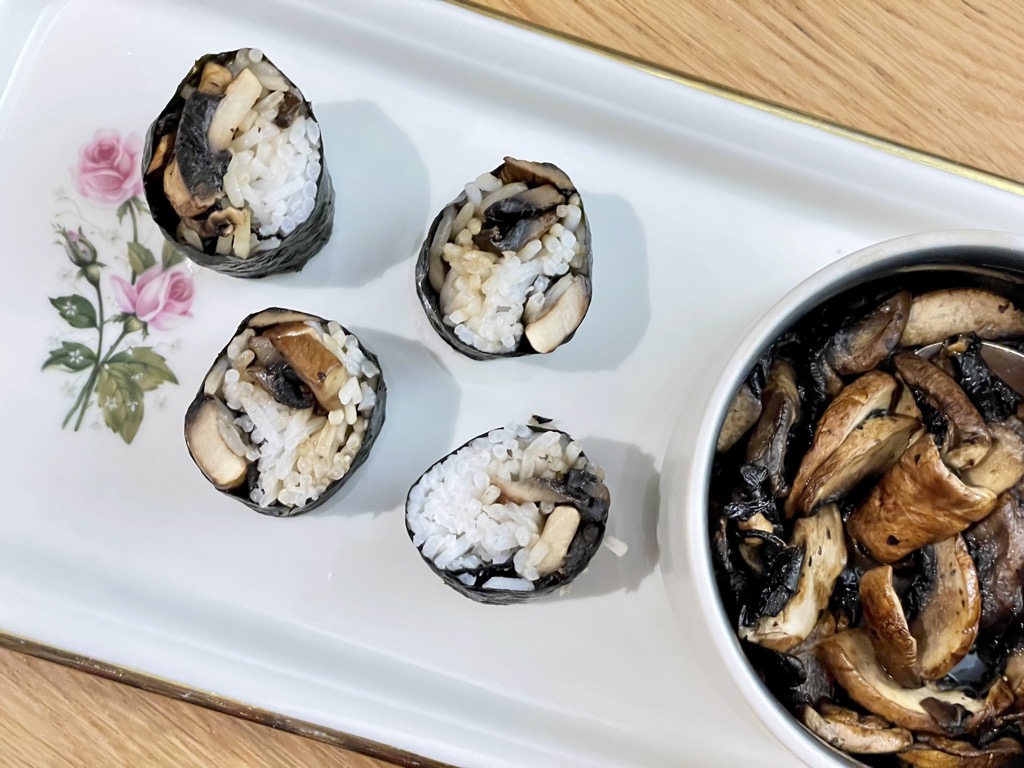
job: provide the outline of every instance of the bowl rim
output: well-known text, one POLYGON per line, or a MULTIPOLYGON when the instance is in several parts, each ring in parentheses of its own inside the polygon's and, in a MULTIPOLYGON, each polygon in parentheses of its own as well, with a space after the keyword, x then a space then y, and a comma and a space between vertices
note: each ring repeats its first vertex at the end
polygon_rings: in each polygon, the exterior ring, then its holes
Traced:
POLYGON ((710 472, 718 430, 732 394, 756 358, 785 327, 833 294, 876 276, 882 271, 915 265, 957 263, 951 259, 937 259, 938 254, 959 248, 998 251, 1019 256, 1024 272, 1024 234, 986 230, 958 229, 910 234, 868 245, 823 267, 793 287, 743 332, 743 337, 718 372, 703 407, 697 431, 688 438, 681 434, 686 415, 681 416, 669 441, 670 451, 685 439, 692 441, 688 465, 681 468, 683 514, 667 515, 665 534, 684 540, 686 569, 717 653, 744 700, 777 740, 808 766, 863 766, 855 757, 831 747, 808 731, 763 685, 746 658, 720 600, 710 552, 707 501, 710 472))

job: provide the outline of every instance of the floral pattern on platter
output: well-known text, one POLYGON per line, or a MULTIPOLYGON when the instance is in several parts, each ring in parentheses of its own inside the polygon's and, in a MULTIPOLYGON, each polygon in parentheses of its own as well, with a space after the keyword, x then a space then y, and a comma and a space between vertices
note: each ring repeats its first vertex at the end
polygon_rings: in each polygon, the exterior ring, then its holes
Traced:
POLYGON ((159 261, 140 237, 140 225, 151 222, 142 196, 141 139, 134 134, 123 137, 116 131, 102 128, 82 150, 71 172, 78 200, 58 189, 59 208, 54 226, 57 240, 74 269, 61 273, 71 292, 48 299, 66 325, 42 366, 72 375, 63 392, 74 400, 63 421, 62 427, 106 426, 130 445, 144 420, 146 393, 178 382, 167 362, 165 352, 176 347, 177 341, 142 344, 153 330, 163 335, 189 318, 195 290, 189 264, 171 244, 164 243, 159 261), (85 214, 101 218, 99 225, 85 214))

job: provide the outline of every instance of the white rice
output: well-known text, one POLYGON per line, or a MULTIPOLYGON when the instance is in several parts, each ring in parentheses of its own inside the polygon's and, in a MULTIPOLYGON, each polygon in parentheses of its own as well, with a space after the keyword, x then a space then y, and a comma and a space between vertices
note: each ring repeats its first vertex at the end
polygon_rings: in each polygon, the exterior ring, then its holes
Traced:
POLYGON ((375 386, 380 371, 363 353, 355 336, 347 335, 337 323, 330 322, 326 328, 314 320, 308 324, 317 331, 328 350, 342 361, 351 377, 346 384, 346 405, 323 416, 314 414, 314 408, 296 409, 278 403, 261 385, 245 372, 245 362, 253 359, 247 344, 255 332, 248 328, 232 339, 223 358, 216 363, 204 386, 207 393, 220 397, 239 416, 234 420, 235 434, 224 436, 227 443, 237 454, 256 464, 258 471, 257 485, 250 491, 250 499, 264 508, 276 503, 291 507, 302 507, 318 498, 328 487, 347 473, 362 444, 376 400, 375 386), (347 408, 352 408, 352 418, 347 418, 347 408))
POLYGON ((585 469, 600 477, 600 470, 585 459, 578 443, 555 431, 535 432, 525 425, 510 425, 478 438, 428 470, 411 490, 407 504, 407 523, 413 535, 413 543, 441 570, 458 571, 511 562, 520 579, 492 579, 481 586, 486 589, 533 589, 532 582, 540 578, 536 567, 546 552, 535 551, 547 518, 555 504, 497 502, 501 492, 492 481, 528 480, 534 478, 553 479, 563 476, 572 468, 585 469), (510 585, 510 581, 524 581, 519 585, 510 585))
POLYGON ((553 279, 583 267, 586 255, 582 244, 576 234, 582 223, 581 197, 574 193, 565 204, 556 208, 557 221, 540 237, 529 241, 517 251, 506 251, 499 255, 478 249, 471 238, 482 230, 485 209, 494 202, 524 191, 527 185, 520 183, 503 184, 499 179, 488 172, 465 186, 466 200, 455 215, 449 234, 442 239, 436 238, 431 247, 432 255, 441 257, 449 267, 439 299, 444 322, 463 343, 488 353, 508 353, 519 347, 524 330, 524 305, 533 300, 535 314, 544 304, 544 292, 553 279))

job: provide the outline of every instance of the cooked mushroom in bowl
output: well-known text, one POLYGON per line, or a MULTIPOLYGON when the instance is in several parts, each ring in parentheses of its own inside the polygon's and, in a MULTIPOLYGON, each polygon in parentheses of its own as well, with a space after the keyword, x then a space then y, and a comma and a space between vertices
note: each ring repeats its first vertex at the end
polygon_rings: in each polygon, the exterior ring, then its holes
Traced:
POLYGON ((1019 273, 989 269, 981 258, 952 261, 944 260, 875 275, 846 287, 783 326, 734 390, 717 435, 708 491, 708 527, 713 568, 723 606, 751 666, 773 695, 818 738, 868 765, 1001 766, 1024 765, 1024 396, 1013 388, 1013 366, 1024 367, 1024 287, 1019 273))

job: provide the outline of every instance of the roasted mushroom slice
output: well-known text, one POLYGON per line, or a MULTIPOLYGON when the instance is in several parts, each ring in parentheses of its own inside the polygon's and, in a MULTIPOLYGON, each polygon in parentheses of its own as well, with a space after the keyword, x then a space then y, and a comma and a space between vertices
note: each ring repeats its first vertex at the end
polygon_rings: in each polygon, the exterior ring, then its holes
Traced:
POLYGON ((923 394, 928 403, 942 414, 948 425, 947 434, 942 449, 943 458, 953 469, 964 470, 974 466, 988 453, 991 441, 984 419, 956 381, 934 364, 913 353, 903 352, 894 356, 893 362, 902 379, 910 386, 923 394))
POLYGON ((911 631, 917 642, 919 672, 923 680, 936 680, 944 676, 968 654, 977 635, 982 608, 978 576, 973 562, 961 536, 956 535, 934 545, 936 564, 935 579, 930 593, 911 625, 911 631))
POLYGON ((784 497, 789 491, 785 478, 785 456, 791 428, 800 419, 800 401, 795 371, 791 363, 781 358, 772 363, 762 397, 762 413, 747 443, 747 463, 767 468, 769 484, 776 497, 784 497))
POLYGON ((245 453, 245 443, 234 422, 235 416, 226 405, 215 397, 206 396, 197 399, 189 409, 186 419, 185 438, 189 449, 198 467, 217 489, 227 491, 238 487, 245 482, 249 466, 245 453))
POLYGON ((952 336, 972 332, 982 339, 998 339, 1024 335, 1024 314, 1017 309, 1010 300, 983 290, 972 288, 956 288, 939 290, 915 296, 910 305, 909 317, 900 342, 901 346, 912 347, 940 342, 952 336))
POLYGON ((964 535, 970 548, 980 585, 982 607, 980 625, 983 630, 999 626, 1011 619, 1024 617, 1024 503, 1018 489, 1011 489, 1000 496, 994 510, 983 520, 972 527, 964 535))
POLYGON ((543 296, 543 303, 527 321, 524 331, 525 336, 535 351, 544 354, 551 352, 573 334, 582 322, 590 305, 591 287, 589 279, 584 276, 568 274, 555 283, 543 296))
POLYGON ((848 629, 822 642, 818 649, 823 661, 838 683, 857 704, 894 724, 923 734, 942 735, 963 729, 970 732, 1009 706, 1013 696, 1002 678, 997 678, 985 699, 976 699, 956 690, 942 690, 930 683, 915 689, 905 688, 890 677, 878 662, 868 632, 863 629, 848 629))
POLYGON ((961 476, 969 485, 985 487, 997 495, 1017 485, 1024 476, 1024 442, 1013 429, 1001 424, 990 424, 988 427, 992 442, 989 452, 973 467, 962 472, 961 476))
POLYGON ((911 417, 895 415, 871 418, 858 425, 827 460, 823 462, 809 479, 798 503, 798 510, 805 515, 820 505, 840 499, 868 478, 882 474, 891 468, 907 448, 911 437, 922 425, 911 417))
POLYGON ((904 728, 896 727, 876 716, 860 714, 823 700, 816 708, 805 706, 801 713, 801 720, 808 729, 831 746, 852 754, 887 754, 902 751, 913 743, 913 735, 904 728))
POLYGON ((892 468, 885 473, 864 502, 852 514, 847 521, 846 530, 879 563, 893 563, 915 550, 957 534, 986 516, 996 504, 996 495, 987 489, 967 486, 944 464, 932 436, 928 433, 915 441, 892 468))
POLYGON ((778 614, 762 616, 752 627, 740 627, 740 638, 777 651, 786 651, 795 647, 808 637, 820 618, 822 611, 827 608, 836 580, 846 564, 846 550, 839 510, 834 504, 820 509, 814 516, 797 520, 793 528, 791 547, 799 547, 804 553, 795 594, 778 614))
POLYGON ((870 371, 842 389, 819 419, 811 448, 804 454, 785 505, 786 517, 792 517, 809 479, 817 470, 836 450, 857 426, 871 414, 888 408, 897 390, 897 381, 889 374, 879 371, 870 371))
POLYGON ((877 659, 885 671, 904 687, 913 688, 920 686, 921 680, 918 671, 918 644, 911 632, 901 603, 893 584, 893 570, 891 566, 881 566, 867 571, 860 581, 860 596, 865 628, 869 634, 877 659))
POLYGON ((841 330, 833 336, 827 347, 826 360, 834 371, 843 376, 863 373, 875 368, 889 355, 899 342, 908 320, 911 303, 911 294, 907 291, 899 291, 854 324, 841 330))
POLYGON ((922 768, 1019 768, 1024 762, 1024 750, 1019 742, 1012 738, 1004 737, 982 747, 967 742, 938 737, 925 737, 919 742, 908 748, 899 755, 901 764, 922 768))
POLYGON ((326 347, 315 330, 305 322, 279 324, 269 329, 264 334, 302 380, 310 389, 323 408, 328 411, 344 408, 339 399, 339 394, 350 377, 343 362, 326 347))
POLYGON ((738 388, 731 401, 718 437, 716 445, 716 452, 725 452, 734 446, 756 423, 761 413, 761 401, 753 392, 748 384, 744 383, 738 388))

